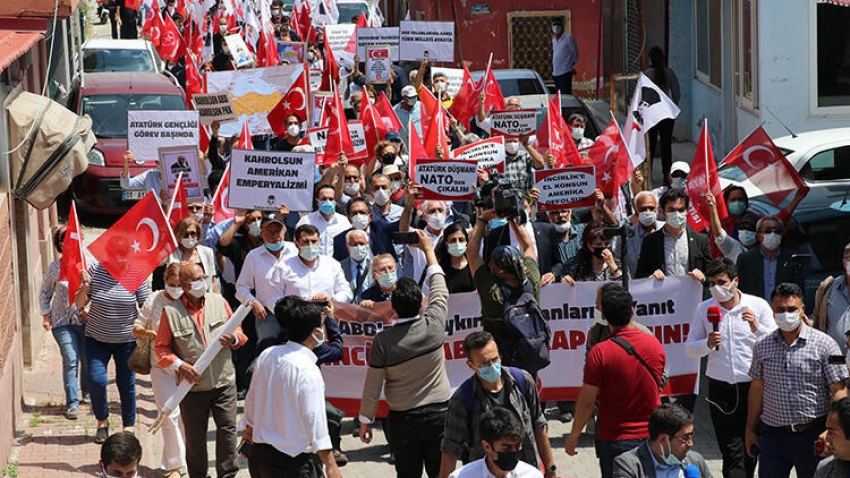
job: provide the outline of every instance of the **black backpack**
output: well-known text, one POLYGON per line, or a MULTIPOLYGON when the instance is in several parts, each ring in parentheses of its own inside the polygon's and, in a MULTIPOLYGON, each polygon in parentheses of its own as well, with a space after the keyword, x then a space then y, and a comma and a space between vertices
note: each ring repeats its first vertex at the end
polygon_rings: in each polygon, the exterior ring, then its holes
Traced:
POLYGON ((509 337, 500 345, 503 365, 520 368, 535 376, 537 372, 550 364, 549 344, 551 337, 551 331, 532 292, 524 287, 506 299, 503 308, 503 319, 511 333, 509 337))

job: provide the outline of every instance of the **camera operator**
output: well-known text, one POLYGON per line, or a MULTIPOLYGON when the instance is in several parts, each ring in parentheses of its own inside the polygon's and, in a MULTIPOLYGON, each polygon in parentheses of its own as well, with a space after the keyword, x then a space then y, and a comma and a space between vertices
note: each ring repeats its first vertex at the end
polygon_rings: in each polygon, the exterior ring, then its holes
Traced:
POLYGON ((481 255, 481 244, 489 222, 498 217, 494 208, 483 211, 479 208, 476 222, 472 230, 467 251, 469 266, 473 273, 474 282, 481 302, 483 327, 484 331, 491 333, 501 349, 511 333, 503 319, 503 311, 505 300, 519 290, 526 288, 532 292, 536 300, 539 301, 541 275, 537 265, 536 252, 528 231, 517 223, 515 215, 508 220, 509 227, 518 240, 522 252, 512 246, 506 245, 495 248, 486 263, 481 255))

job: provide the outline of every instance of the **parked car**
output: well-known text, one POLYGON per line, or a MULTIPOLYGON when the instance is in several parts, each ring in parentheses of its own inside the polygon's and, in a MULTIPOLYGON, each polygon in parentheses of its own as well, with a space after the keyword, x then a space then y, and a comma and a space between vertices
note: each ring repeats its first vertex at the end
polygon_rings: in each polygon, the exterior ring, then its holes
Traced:
POLYGON ((352 22, 352 19, 357 18, 362 13, 368 17, 368 8, 369 6, 366 0, 336 0, 336 5, 339 12, 339 23, 348 23, 352 22))
MULTIPOLYGON (((92 128, 98 142, 88 155, 89 165, 87 171, 73 180, 72 190, 78 206, 88 212, 111 214, 123 213, 145 194, 145 190, 124 190, 120 187, 119 178, 124 162, 124 154, 127 149, 127 110, 186 110, 183 90, 174 82, 167 77, 156 73, 91 73, 85 75, 79 87, 72 92, 69 109, 81 115, 88 114, 92 119, 92 128)), ((149 161, 141 165, 131 164, 130 174, 135 175, 157 166, 157 162, 149 161)))
POLYGON ((165 64, 150 41, 142 39, 91 39, 84 43, 81 50, 82 66, 82 72, 86 74, 97 72, 164 72, 165 64))

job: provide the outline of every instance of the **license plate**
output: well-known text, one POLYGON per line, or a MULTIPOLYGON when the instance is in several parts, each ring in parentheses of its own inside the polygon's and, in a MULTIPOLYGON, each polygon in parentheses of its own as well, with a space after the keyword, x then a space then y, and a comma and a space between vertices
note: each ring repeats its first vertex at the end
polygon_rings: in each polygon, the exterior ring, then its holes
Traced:
POLYGON ((122 200, 125 201, 141 200, 147 192, 142 189, 130 189, 128 190, 122 190, 121 193, 122 200))

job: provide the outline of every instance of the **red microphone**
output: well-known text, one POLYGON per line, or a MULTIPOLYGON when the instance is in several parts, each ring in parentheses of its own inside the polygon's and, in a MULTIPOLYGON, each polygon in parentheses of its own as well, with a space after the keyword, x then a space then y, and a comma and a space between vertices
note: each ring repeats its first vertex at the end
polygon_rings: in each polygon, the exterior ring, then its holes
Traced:
MULTIPOLYGON (((718 332, 718 327, 722 317, 722 313, 719 306, 710 306, 707 310, 707 318, 708 322, 712 324, 713 332, 718 332)), ((716 351, 719 350, 719 343, 715 348, 716 351)))

